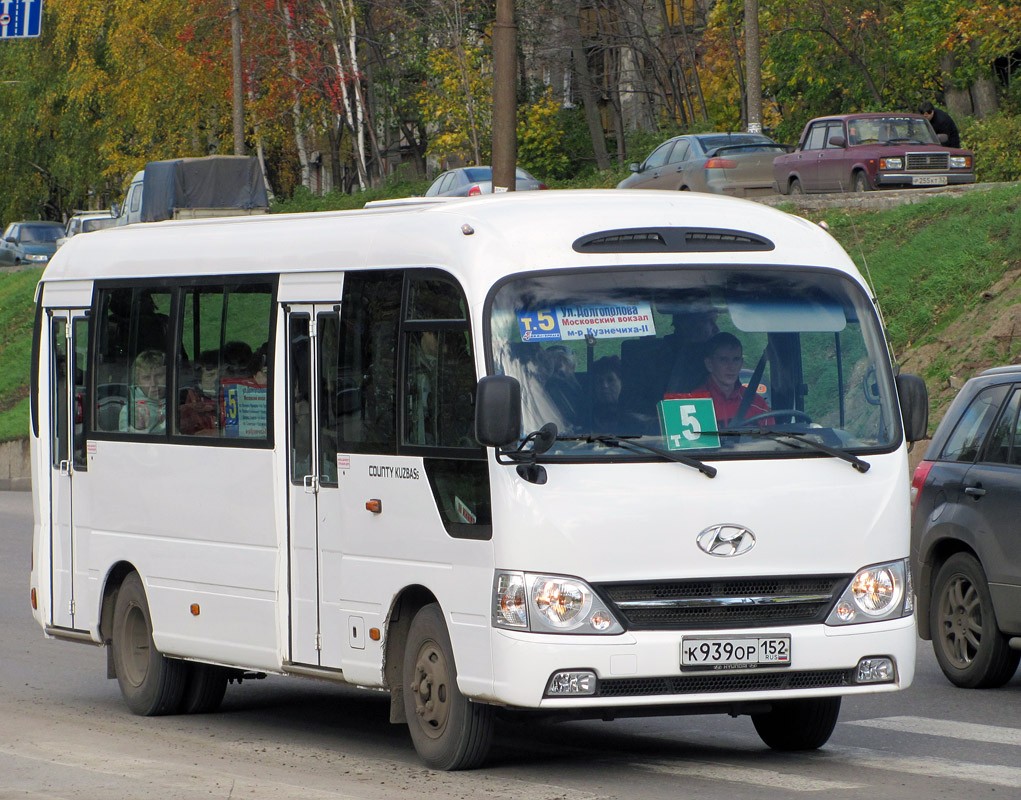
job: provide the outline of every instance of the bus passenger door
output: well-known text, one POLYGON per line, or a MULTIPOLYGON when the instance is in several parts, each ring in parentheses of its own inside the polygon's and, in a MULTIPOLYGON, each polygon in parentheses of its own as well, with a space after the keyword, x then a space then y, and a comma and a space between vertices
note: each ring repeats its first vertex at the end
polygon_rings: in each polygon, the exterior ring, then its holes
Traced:
POLYGON ((337 370, 339 323, 339 306, 312 304, 290 304, 287 315, 288 357, 289 543, 290 614, 290 660, 294 663, 333 667, 321 658, 324 647, 321 610, 324 597, 322 582, 324 548, 331 538, 330 531, 339 525, 339 497, 337 467, 337 370))
POLYGON ((87 321, 83 311, 56 311, 49 315, 49 406, 51 542, 51 624, 56 627, 74 628, 74 584, 75 533, 73 519, 73 489, 75 472, 85 470, 84 402, 85 384, 85 355, 87 344, 87 321))

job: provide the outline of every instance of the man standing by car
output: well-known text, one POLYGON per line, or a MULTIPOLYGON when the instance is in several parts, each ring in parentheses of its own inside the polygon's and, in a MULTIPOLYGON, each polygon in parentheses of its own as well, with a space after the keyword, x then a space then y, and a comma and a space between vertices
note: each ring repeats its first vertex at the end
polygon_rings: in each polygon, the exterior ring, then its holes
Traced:
POLYGON ((951 116, 946 112, 935 108, 931 102, 925 102, 921 108, 921 113, 929 122, 937 135, 946 134, 946 146, 954 148, 960 148, 960 138, 957 126, 951 116))

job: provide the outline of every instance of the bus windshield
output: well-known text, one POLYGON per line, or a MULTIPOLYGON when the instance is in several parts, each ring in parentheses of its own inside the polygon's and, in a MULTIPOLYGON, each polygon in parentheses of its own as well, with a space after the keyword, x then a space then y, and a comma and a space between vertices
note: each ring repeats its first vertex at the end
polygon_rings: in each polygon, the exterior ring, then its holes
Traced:
POLYGON ((791 268, 645 268, 516 276, 499 287, 493 295, 488 330, 493 372, 517 378, 522 390, 523 436, 552 421, 560 436, 542 458, 605 459, 649 458, 637 447, 620 447, 616 438, 705 459, 802 455, 813 451, 812 442, 859 453, 889 450, 900 441, 901 431, 888 355, 873 305, 858 284, 836 272, 791 268))

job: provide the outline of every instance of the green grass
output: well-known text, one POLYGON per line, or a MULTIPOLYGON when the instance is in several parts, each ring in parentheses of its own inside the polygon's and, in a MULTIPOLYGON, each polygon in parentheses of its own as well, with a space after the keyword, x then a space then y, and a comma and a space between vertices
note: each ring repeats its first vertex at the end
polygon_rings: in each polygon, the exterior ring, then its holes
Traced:
POLYGON ((30 353, 34 310, 33 300, 35 288, 42 273, 39 269, 0 273, 0 442, 27 436, 29 419, 28 406, 30 353))
POLYGON ((852 211, 833 209, 823 215, 832 232, 863 272, 869 270, 895 352, 901 352, 917 344, 923 344, 966 311, 982 302, 981 293, 991 286, 1012 266, 1021 266, 1021 184, 952 196, 935 197, 925 202, 884 211, 852 211))
MULTIPOLYGON (((929 342, 960 315, 984 302, 982 295, 1010 269, 1021 268, 1021 184, 937 198, 880 212, 834 209, 809 217, 826 220, 831 232, 865 273, 867 268, 877 292, 893 349, 901 358, 914 346, 929 342)), ((37 269, 0 275, 0 442, 23 437, 28 429, 28 386, 34 287, 42 273, 37 269)), ((390 184, 382 189, 350 196, 337 194, 320 197, 301 192, 293 200, 275 204, 273 211, 306 211, 361 207, 367 200, 422 194, 429 185, 424 181, 390 184)), ((954 371, 950 348, 925 371, 927 380, 943 383, 954 371)), ((584 183, 588 187, 613 187, 621 175, 607 172, 584 183)), ((994 344, 982 351, 992 362, 1004 360, 994 344)), ((1021 334, 1006 356, 1008 360, 1021 354, 1021 334)), ((585 188, 574 181, 556 187, 585 188)))

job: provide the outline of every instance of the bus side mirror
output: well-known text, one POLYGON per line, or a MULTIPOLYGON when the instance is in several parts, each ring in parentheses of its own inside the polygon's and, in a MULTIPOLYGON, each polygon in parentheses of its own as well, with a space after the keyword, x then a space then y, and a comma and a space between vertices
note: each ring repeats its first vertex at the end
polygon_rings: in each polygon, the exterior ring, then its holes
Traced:
POLYGON ((513 376, 485 376, 478 381, 476 400, 475 429, 476 439, 485 446, 502 447, 517 443, 520 436, 522 422, 521 405, 521 390, 519 382, 513 376))
POLYGON ((926 386, 923 379, 917 375, 907 374, 897 374, 896 379, 896 384, 904 425, 905 437, 908 442, 915 442, 926 438, 928 419, 928 395, 926 386))

